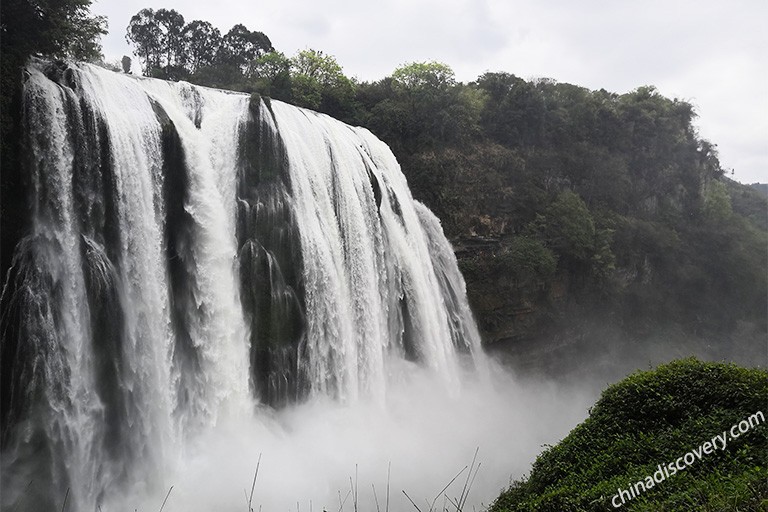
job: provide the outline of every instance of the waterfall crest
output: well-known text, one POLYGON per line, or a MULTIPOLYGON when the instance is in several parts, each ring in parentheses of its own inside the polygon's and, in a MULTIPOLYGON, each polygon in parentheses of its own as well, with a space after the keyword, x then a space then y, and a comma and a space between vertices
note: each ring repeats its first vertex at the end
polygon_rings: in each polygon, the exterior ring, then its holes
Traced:
POLYGON ((412 198, 406 180, 389 148, 365 129, 351 127, 329 117, 280 102, 179 83, 121 75, 91 65, 33 62, 28 68, 24 96, 24 130, 30 211, 30 232, 19 242, 2 290, 2 361, 2 505, 11 506, 22 498, 52 510, 68 488, 75 510, 95 510, 116 488, 147 487, 178 457, 188 439, 216 425, 222 418, 257 414, 261 406, 279 407, 320 396, 346 403, 362 400, 385 403, 391 361, 410 360, 429 370, 451 389, 460 387, 459 369, 465 361, 481 367, 479 337, 466 300, 465 285, 436 216, 412 198), (24 488, 31 479, 47 482, 28 495, 24 488))

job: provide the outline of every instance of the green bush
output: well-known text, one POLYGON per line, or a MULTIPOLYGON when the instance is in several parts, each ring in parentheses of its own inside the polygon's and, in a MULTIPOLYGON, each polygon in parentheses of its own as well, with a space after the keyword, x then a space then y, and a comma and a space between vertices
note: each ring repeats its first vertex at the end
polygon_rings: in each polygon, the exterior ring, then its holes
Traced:
POLYGON ((497 258, 498 272, 511 272, 518 288, 529 288, 536 289, 544 287, 554 276, 557 264, 557 259, 553 252, 537 239, 525 236, 518 236, 513 239, 506 252, 501 253, 497 258))
MULTIPOLYGON (((589 417, 557 445, 543 452, 537 459, 528 478, 514 483, 490 508, 491 512, 522 511, 591 511, 612 510, 611 498, 618 492, 655 473, 659 464, 666 465, 759 411, 765 412, 768 395, 768 372, 760 369, 744 369, 733 364, 705 363, 692 358, 663 365, 652 371, 638 372, 606 390, 591 411, 589 417)), ((705 454, 684 470, 657 483, 620 508, 628 510, 765 510, 768 505, 768 426, 763 418, 762 423, 735 439, 730 439, 725 449, 705 454)))

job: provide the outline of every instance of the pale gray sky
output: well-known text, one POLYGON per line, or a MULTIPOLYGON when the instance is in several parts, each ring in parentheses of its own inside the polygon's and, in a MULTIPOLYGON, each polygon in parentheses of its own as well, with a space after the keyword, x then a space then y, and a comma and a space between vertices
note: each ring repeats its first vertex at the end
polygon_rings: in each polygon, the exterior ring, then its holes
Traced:
POLYGON ((176 9, 188 22, 195 19, 207 20, 224 32, 238 22, 267 34, 276 48, 290 56, 300 49, 313 48, 335 56, 347 75, 373 81, 389 75, 398 65, 413 61, 436 60, 450 64, 460 81, 469 82, 485 71, 506 71, 524 78, 546 77, 591 88, 623 93, 644 85, 655 85, 662 94, 692 102, 700 116, 696 123, 702 136, 718 145, 722 166, 735 170, 734 178, 745 183, 768 181, 768 57, 768 1, 760 0, 711 1, 707 0, 646 0, 640 1, 598 0, 379 0, 274 0, 266 2, 237 0, 96 0, 91 11, 108 16, 110 32, 102 41, 107 61, 114 61, 131 51, 124 38, 130 17, 144 7, 176 9))

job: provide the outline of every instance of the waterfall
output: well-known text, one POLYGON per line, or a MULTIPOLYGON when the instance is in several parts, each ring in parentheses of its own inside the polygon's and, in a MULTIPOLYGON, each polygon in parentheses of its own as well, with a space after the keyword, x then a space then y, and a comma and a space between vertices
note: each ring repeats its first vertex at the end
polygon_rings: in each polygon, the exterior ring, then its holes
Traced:
POLYGON ((152 488, 190 442, 228 418, 267 414, 265 410, 325 397, 341 403, 385 403, 393 365, 411 360, 449 389, 461 388, 461 367, 482 367, 478 334, 467 303, 464 282, 438 219, 412 197, 398 163, 387 146, 365 129, 348 126, 327 116, 266 98, 114 73, 93 65, 33 62, 27 67, 23 106, 25 165, 29 211, 12 214, 29 217, 29 231, 16 247, 12 265, 3 278, 0 361, 2 372, 2 505, 9 508, 21 501, 40 510, 57 508, 66 492, 74 510, 95 510, 120 490, 152 488))

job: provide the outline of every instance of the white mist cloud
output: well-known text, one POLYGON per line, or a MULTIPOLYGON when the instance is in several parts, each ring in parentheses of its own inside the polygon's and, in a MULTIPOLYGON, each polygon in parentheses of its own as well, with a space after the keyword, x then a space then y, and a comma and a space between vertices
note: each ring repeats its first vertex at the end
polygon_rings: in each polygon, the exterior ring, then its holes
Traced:
MULTIPOLYGON (((311 510, 338 510, 346 497, 343 510, 354 511, 353 494, 347 495, 356 480, 359 510, 376 510, 376 498, 384 511, 387 492, 387 471, 391 467, 389 509, 394 512, 415 510, 402 491, 406 491, 425 511, 437 494, 441 505, 444 498, 438 493, 466 466, 470 465, 477 448, 479 472, 470 490, 467 510, 489 504, 512 479, 525 475, 544 444, 554 444, 585 417, 596 396, 595 389, 519 381, 497 368, 486 382, 467 376, 461 393, 455 397, 446 393, 441 382, 414 365, 406 364, 392 373, 386 406, 363 402, 348 406, 326 400, 318 400, 277 412, 260 410, 251 418, 222 424, 190 443, 178 468, 163 476, 150 496, 134 493, 116 497, 117 511, 128 507, 149 510, 158 508, 171 484, 174 488, 166 508, 191 512, 240 510, 245 507, 259 456, 261 461, 253 497, 253 510, 311 510)), ((455 499, 461 495, 468 472, 467 468, 444 493, 455 499)), ((115 510, 111 504, 104 505, 104 511, 115 510)))

